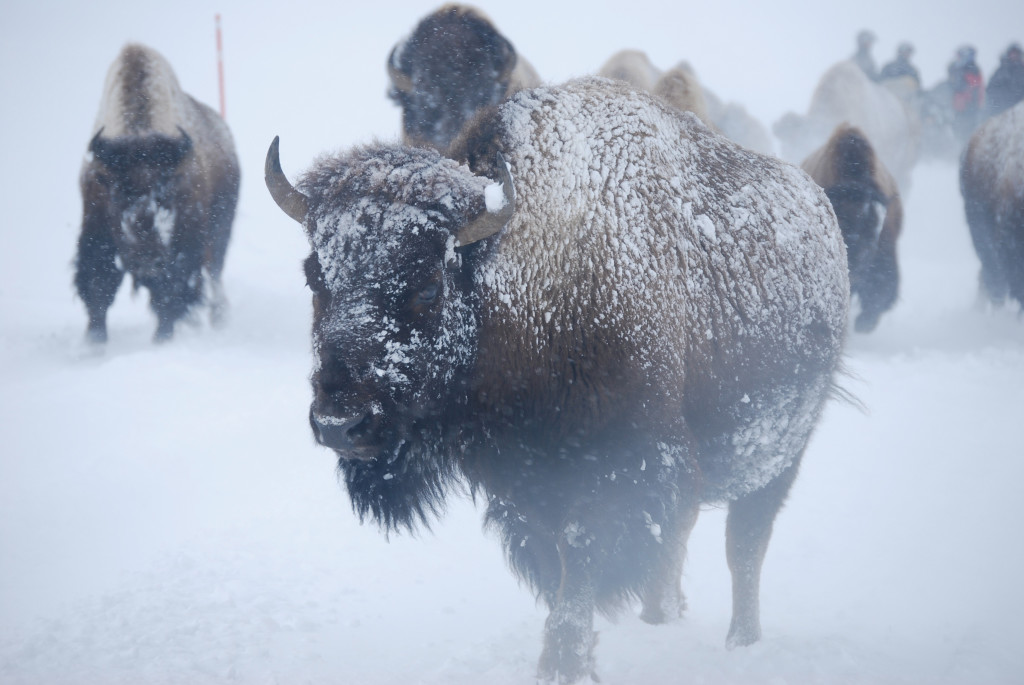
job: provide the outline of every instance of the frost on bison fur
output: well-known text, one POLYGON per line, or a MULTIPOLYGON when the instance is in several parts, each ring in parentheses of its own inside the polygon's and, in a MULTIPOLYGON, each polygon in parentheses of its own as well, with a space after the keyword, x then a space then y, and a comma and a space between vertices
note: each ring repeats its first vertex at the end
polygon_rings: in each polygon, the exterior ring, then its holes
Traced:
POLYGON ((96 343, 107 340, 106 315, 126 272, 131 274, 134 287, 146 287, 150 293, 150 304, 158 319, 156 340, 170 339, 176 322, 194 305, 208 299, 214 323, 220 320, 225 304, 220 279, 234 216, 239 186, 239 167, 230 131, 218 114, 182 91, 168 62, 157 52, 139 44, 126 45, 109 69, 94 132, 80 176, 83 205, 83 221, 77 249, 75 286, 89 313, 87 336, 96 343))
POLYGON ((981 262, 980 285, 982 297, 999 306, 1009 296, 1024 307, 1024 101, 985 123, 971 138, 961 162, 961 191, 964 199, 966 216, 975 250, 981 262))
POLYGON ((550 607, 538 669, 542 681, 575 682, 594 673, 593 611, 613 611, 633 596, 642 600, 642 618, 655 624, 678 618, 685 607, 680 581, 686 541, 702 502, 728 502, 727 549, 735 593, 728 645, 748 645, 760 637, 758 594, 760 570, 775 516, 784 501, 832 383, 845 333, 849 286, 843 241, 825 194, 796 167, 742 149, 654 98, 607 79, 587 78, 558 87, 523 91, 476 121, 451 148, 459 162, 422 149, 378 144, 319 161, 293 189, 280 170, 275 140, 267 159, 268 186, 282 208, 305 227, 313 251, 305 264, 314 306, 311 424, 318 441, 336 451, 355 510, 388 528, 413 526, 437 510, 458 480, 487 502, 487 522, 501 537, 511 566, 550 607))
POLYGON ((404 141, 409 145, 430 146, 443 152, 463 127, 478 111, 497 104, 518 90, 541 85, 535 70, 480 10, 466 5, 448 4, 421 20, 412 33, 393 48, 387 62, 390 81, 389 96, 402 108, 404 141))
POLYGON ((852 61, 846 60, 836 64, 823 74, 815 90, 806 117, 790 113, 781 118, 772 128, 781 143, 781 154, 786 159, 798 163, 813 151, 823 145, 838 125, 847 123, 858 128, 866 135, 887 169, 894 175, 900 188, 906 191, 909 187, 911 170, 917 161, 920 141, 920 126, 916 115, 889 89, 873 81, 852 61))
POLYGON ((898 296, 899 278, 896 246, 902 227, 903 212, 900 194, 895 180, 879 159, 867 138, 859 129, 844 124, 838 126, 827 142, 804 161, 802 167, 825 191, 834 209, 846 244, 850 270, 851 294, 858 297, 861 309, 855 321, 855 330, 864 333, 874 330, 882 314, 893 306, 898 296))

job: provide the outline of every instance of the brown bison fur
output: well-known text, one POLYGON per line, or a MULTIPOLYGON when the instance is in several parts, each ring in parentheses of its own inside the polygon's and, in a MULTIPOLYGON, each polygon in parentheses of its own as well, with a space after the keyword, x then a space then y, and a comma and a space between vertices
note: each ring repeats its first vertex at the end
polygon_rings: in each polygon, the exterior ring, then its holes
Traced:
POLYGON ((412 34, 393 48, 387 63, 391 84, 389 95, 403 110, 403 139, 408 145, 433 147, 443 152, 466 123, 480 110, 497 104, 518 90, 539 85, 540 80, 533 68, 479 10, 465 5, 447 4, 419 22, 412 34))
POLYGON ((980 283, 982 294, 994 304, 1002 304, 1008 295, 1024 307, 1024 103, 1020 103, 1009 110, 989 120, 971 137, 961 162, 960 178, 966 216, 975 250, 981 262, 980 283))
POLYGON ((83 218, 76 259, 75 286, 89 313, 87 336, 93 343, 107 340, 106 315, 126 272, 131 274, 134 286, 149 289, 151 307, 159 319, 155 339, 170 339, 176 322, 210 293, 211 315, 216 324, 223 313, 224 301, 220 279, 236 207, 239 184, 239 166, 228 127, 214 111, 182 92, 168 62, 155 51, 140 45, 126 45, 110 68, 96 127, 80 177, 83 206, 83 218))
POLYGON ((872 331, 883 313, 892 307, 898 297, 899 273, 897 264, 896 245, 902 228, 903 214, 901 198, 896 182, 877 156, 868 140, 860 130, 847 124, 840 124, 826 143, 803 162, 802 167, 825 191, 837 216, 847 249, 850 272, 851 294, 859 297, 861 310, 855 321, 855 330, 864 333, 872 331), (885 213, 879 230, 879 207, 885 213))

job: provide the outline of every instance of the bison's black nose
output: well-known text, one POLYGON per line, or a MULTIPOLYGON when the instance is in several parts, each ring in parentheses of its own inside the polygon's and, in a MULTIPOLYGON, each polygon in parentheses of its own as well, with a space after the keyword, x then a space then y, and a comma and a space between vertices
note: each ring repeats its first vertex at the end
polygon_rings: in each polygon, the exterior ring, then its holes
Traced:
POLYGON ((310 423, 317 442, 322 445, 338 451, 343 457, 355 459, 372 459, 376 453, 373 443, 374 426, 377 424, 372 414, 358 414, 352 417, 338 417, 319 413, 311 408, 310 415, 310 423))

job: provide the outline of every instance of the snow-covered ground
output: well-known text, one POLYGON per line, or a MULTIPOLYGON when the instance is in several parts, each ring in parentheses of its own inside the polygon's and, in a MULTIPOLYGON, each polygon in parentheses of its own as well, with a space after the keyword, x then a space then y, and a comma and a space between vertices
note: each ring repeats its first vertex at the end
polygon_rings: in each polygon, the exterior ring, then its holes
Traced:
MULTIPOLYGON (((352 516, 329 452, 314 446, 308 426, 309 304, 299 264, 307 249, 302 232, 272 204, 262 184, 262 160, 272 136, 281 133, 283 162, 293 178, 318 152, 398 132, 398 112, 384 99, 386 51, 436 3, 409 2, 354 9, 300 2, 278 9, 234 2, 188 2, 166 12, 124 3, 95 6, 16 2, 0 8, 0 130, 5 131, 0 262, 0 683, 531 683, 545 613, 506 570, 497 541, 480 532, 480 511, 459 500, 431 532, 387 539, 352 516), (166 54, 185 89, 215 106, 212 14, 224 13, 229 115, 243 165, 242 197, 225 279, 232 314, 226 329, 182 326, 172 343, 156 347, 144 295, 122 291, 110 315, 110 344, 99 354, 82 343, 86 317, 69 284, 80 207, 76 179, 108 64, 125 40, 142 40, 166 54)), ((705 510, 691 541, 684 582, 691 608, 686 620, 652 628, 631 614, 599 623, 598 671, 604 683, 1015 683, 1024 681, 1024 554, 1018 529, 1024 515, 1019 422, 1024 408, 1024 321, 1013 311, 975 308, 977 261, 970 246, 953 165, 934 163, 916 168, 901 249, 902 299, 872 335, 851 337, 846 385, 868 409, 833 403, 826 413, 768 552, 762 590, 763 641, 749 648, 725 651, 730 600, 722 509, 705 510)), ((556 80, 593 69, 619 47, 644 46, 663 67, 685 57, 720 95, 743 102, 767 123, 788 109, 803 110, 818 74, 847 53, 856 29, 871 25, 880 36, 879 61, 903 38, 917 42, 926 83, 936 81, 956 44, 975 41, 987 74, 1024 19, 1017 3, 975 2, 969 17, 942 19, 924 5, 874 2, 823 19, 810 2, 782 3, 786 22, 758 14, 738 23, 736 4, 692 14, 657 3, 632 3, 628 14, 607 2, 569 9, 533 1, 482 5, 545 77, 556 80), (776 78, 770 93, 751 84, 776 78)))

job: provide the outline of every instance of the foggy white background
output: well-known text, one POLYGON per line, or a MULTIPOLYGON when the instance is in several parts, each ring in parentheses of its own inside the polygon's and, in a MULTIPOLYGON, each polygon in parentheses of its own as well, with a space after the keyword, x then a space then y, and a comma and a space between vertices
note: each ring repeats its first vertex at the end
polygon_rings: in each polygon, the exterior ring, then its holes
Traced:
MULTIPOLYGON (((262 164, 270 139, 281 134, 282 163, 293 180, 319 153, 399 134, 400 113, 386 98, 386 54, 436 3, 116 3, 15 2, 0 5, 0 127, 2 144, 0 243, 0 683, 530 683, 545 613, 504 567, 498 543, 479 531, 479 511, 459 501, 431 533, 386 539, 353 518, 329 452, 313 445, 308 426, 309 304, 299 264, 307 249, 301 230, 274 206, 263 186, 262 164), (213 16, 220 12, 224 28, 227 114, 242 164, 242 193, 224 278, 232 316, 223 331, 181 325, 173 343, 154 347, 145 292, 132 299, 127 283, 110 312, 110 345, 99 355, 82 344, 86 315, 70 284, 81 209, 77 177, 109 64, 126 41, 144 42, 167 56, 186 92, 217 107, 213 16)), ((869 409, 833 404, 826 413, 767 555, 762 593, 763 641, 749 649, 724 651, 730 601, 721 509, 705 511, 693 537, 685 580, 691 613, 677 624, 652 629, 631 615, 599 623, 598 672, 606 683, 1010 683, 1024 681, 1023 589, 1020 417, 1024 402, 1024 323, 1013 310, 975 310, 976 270, 952 163, 928 163, 916 169, 901 246, 902 298, 873 334, 850 339, 847 386, 869 409)), ((958 45, 974 44, 987 80, 1009 41, 1024 39, 1024 5, 1018 2, 703 3, 627 2, 557 3, 477 3, 548 82, 590 73, 621 47, 643 48, 662 69, 685 58, 719 97, 743 104, 767 127, 786 111, 804 112, 820 73, 853 51, 856 31, 874 29, 879 67, 908 39, 926 87, 938 82, 958 45)))

